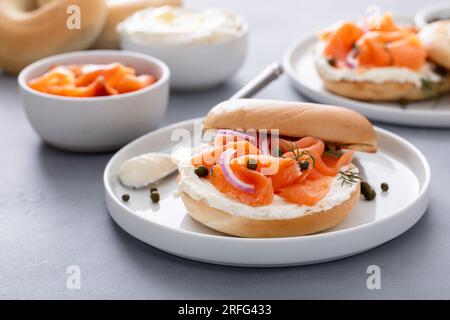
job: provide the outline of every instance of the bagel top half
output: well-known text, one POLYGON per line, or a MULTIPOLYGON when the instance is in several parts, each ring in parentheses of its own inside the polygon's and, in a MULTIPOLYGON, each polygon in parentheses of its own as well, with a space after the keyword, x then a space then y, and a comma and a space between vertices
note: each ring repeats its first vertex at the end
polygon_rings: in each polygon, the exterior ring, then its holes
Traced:
POLYGON ((376 134, 372 125, 364 116, 350 109, 334 106, 300 102, 254 99, 237 99, 223 102, 211 109, 204 120, 204 129, 236 129, 245 130, 256 129, 279 130, 279 135, 295 138, 310 136, 320 139, 327 143, 341 146, 347 149, 368 152, 376 152, 377 148, 376 134))
POLYGON ((422 43, 425 48, 430 59, 437 64, 450 70, 450 20, 440 20, 427 25, 423 27, 419 34, 419 37, 422 43))

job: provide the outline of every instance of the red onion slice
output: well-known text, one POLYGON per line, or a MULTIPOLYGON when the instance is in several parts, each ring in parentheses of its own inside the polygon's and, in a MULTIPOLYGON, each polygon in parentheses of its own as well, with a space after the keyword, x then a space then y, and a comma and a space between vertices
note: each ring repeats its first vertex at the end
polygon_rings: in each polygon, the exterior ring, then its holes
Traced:
POLYGON ((239 190, 245 192, 249 193, 253 193, 255 189, 254 185, 249 184, 242 181, 235 175, 230 166, 230 161, 232 157, 237 151, 233 149, 228 149, 224 152, 223 152, 219 158, 219 164, 226 180, 239 190))
POLYGON ((247 140, 251 142, 255 142, 256 138, 252 136, 248 135, 238 131, 222 129, 218 132, 219 134, 235 136, 243 140, 247 140))
POLYGON ((270 143, 267 137, 268 136, 264 136, 264 137, 260 139, 259 143, 259 147, 258 145, 260 152, 264 155, 270 155, 270 143))
POLYGON ((357 67, 358 63, 356 56, 357 55, 357 51, 354 49, 352 49, 348 54, 346 58, 345 63, 347 67, 353 69, 357 67))

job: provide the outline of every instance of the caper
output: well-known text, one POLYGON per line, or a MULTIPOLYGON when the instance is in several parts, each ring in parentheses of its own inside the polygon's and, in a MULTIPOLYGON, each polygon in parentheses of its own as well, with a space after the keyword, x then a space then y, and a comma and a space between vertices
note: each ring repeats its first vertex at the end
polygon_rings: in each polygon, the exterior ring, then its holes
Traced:
POLYGON ((371 189, 370 190, 363 194, 363 196, 364 196, 366 200, 370 201, 374 199, 375 199, 376 195, 376 194, 375 190, 371 189))
POLYGON ((150 190, 151 193, 158 192, 158 189, 154 186, 152 186, 151 185, 150 190))
POLYGON ((160 196, 158 192, 155 192, 151 193, 151 198, 152 202, 157 203, 160 201, 160 196))
POLYGON ((301 171, 304 171, 308 169, 309 167, 309 162, 306 160, 304 160, 300 162, 300 167, 301 171))
POLYGON ((123 194, 122 197, 121 197, 124 202, 128 202, 130 198, 129 194, 123 194))
POLYGON ((207 168, 205 166, 201 165, 199 166, 195 169, 195 174, 200 177, 205 177, 207 176, 209 172, 207 168))
POLYGON ((365 181, 362 181, 361 184, 361 194, 363 194, 363 195, 369 191, 370 189, 371 191, 371 188, 369 184, 365 181))
POLYGON ((333 57, 329 57, 328 59, 327 57, 327 61, 329 65, 335 67, 336 65, 336 61, 333 57))
POLYGON ((250 158, 247 162, 247 168, 251 170, 256 170, 258 165, 258 163, 256 159, 252 159, 250 158))
POLYGON ((381 182, 381 188, 383 192, 387 192, 389 189, 389 185, 387 183, 383 182, 382 184, 381 182))

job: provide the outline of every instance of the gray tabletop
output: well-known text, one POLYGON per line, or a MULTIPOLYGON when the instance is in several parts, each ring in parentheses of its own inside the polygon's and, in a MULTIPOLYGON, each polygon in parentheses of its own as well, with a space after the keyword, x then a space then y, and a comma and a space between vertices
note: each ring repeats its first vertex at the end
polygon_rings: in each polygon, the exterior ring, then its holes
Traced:
MULTIPOLYGON (((109 216, 104 201, 102 179, 103 169, 112 154, 83 155, 63 152, 45 145, 29 126, 22 110, 15 78, 0 75, 0 214, 0 298, 109 298, 190 299, 213 298, 233 299, 264 298, 270 299, 333 298, 450 298, 450 172, 447 159, 450 155, 450 130, 438 129, 422 129, 376 124, 400 135, 415 144, 427 157, 432 168, 431 203, 426 215, 411 229, 399 237, 373 250, 347 259, 311 266, 263 269, 222 267, 184 260, 157 250, 133 238, 114 223, 109 216), (366 270, 369 265, 378 265, 381 270, 381 290, 369 290, 366 285, 367 276, 366 270), (67 269, 70 265, 79 266, 81 273, 81 290, 69 290, 66 284, 68 278, 67 269)), ((204 115, 215 103, 228 97, 266 65, 281 58, 283 51, 289 43, 300 35, 341 18, 361 15, 374 0, 336 1, 256 1, 214 1, 215 6, 227 7, 242 13, 251 21, 250 47, 248 58, 239 73, 227 83, 208 92, 172 95, 168 112, 161 126, 181 120, 204 115)), ((260 93, 259 97, 293 100, 303 100, 284 77, 260 93)), ((410 15, 430 1, 376 1, 380 8, 410 15)), ((194 6, 208 6, 208 1, 185 1, 194 6)))

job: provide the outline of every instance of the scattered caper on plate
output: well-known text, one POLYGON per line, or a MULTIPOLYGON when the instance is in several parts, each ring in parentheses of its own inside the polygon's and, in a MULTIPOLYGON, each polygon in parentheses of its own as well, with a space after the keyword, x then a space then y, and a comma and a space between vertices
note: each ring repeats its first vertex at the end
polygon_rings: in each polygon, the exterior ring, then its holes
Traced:
POLYGON ((370 185, 366 181, 362 181, 361 184, 361 193, 364 197, 366 200, 370 201, 376 198, 376 193, 370 185))
POLYGON ((160 194, 157 192, 152 192, 150 196, 153 203, 158 203, 160 200, 160 194))

